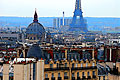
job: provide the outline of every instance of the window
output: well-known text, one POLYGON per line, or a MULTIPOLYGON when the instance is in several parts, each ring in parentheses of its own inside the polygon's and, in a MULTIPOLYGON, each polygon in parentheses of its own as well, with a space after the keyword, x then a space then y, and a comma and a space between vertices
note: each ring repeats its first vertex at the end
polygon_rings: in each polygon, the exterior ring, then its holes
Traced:
POLYGON ((72 77, 74 77, 74 73, 72 73, 72 77))
POLYGON ((61 59, 61 54, 59 52, 59 59, 61 59))
POLYGON ((64 76, 67 76, 67 72, 64 72, 64 76))
POLYGON ((88 71, 88 76, 90 76, 89 72, 88 71))
POLYGON ((50 68, 53 68, 53 64, 50 64, 50 68))
POLYGON ((70 60, 70 55, 68 53, 67 56, 68 60, 70 60))
POLYGON ((59 65, 57 62, 57 67, 58 69, 59 65))
POLYGON ((54 54, 54 59, 56 59, 56 54, 54 54))
POLYGON ((45 74, 45 78, 48 78, 48 74, 45 74))
POLYGON ((83 67, 83 63, 81 63, 81 67, 83 67))
POLYGON ((92 65, 94 68, 95 64, 94 61, 92 65))
POLYGON ((74 68, 74 63, 72 63, 72 68, 74 68))
POLYGON ((65 67, 67 67, 67 63, 65 63, 65 67))
POLYGON ((77 77, 79 77, 79 72, 77 72, 77 77))
POLYGON ((74 58, 77 59, 77 55, 75 54, 74 58))
POLYGON ((77 55, 78 60, 80 60, 80 54, 77 55))
POLYGON ((50 54, 48 54, 48 59, 50 59, 50 54))
POLYGON ((71 54, 71 59, 73 59, 73 54, 71 54))
POLYGON ((95 76, 95 71, 93 71, 93 76, 95 76))
POLYGON ((62 53, 62 58, 64 58, 64 53, 62 53))
POLYGON ((58 73, 58 77, 60 77, 60 73, 58 73))
POLYGON ((86 63, 86 67, 88 67, 88 63, 86 63))
POLYGON ((82 72, 82 76, 85 76, 84 73, 85 72, 82 72))
POLYGON ((76 64, 76 68, 78 66, 77 62, 76 64))
POLYGON ((52 79, 54 77, 54 73, 52 73, 52 79))
POLYGON ((34 40, 36 40, 36 37, 34 37, 34 40))

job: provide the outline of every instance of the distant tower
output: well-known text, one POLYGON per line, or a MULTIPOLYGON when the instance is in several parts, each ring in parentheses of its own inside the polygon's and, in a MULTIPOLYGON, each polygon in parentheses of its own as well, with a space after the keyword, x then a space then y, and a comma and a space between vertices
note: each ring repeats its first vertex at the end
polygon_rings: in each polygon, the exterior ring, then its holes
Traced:
POLYGON ((63 27, 64 25, 64 10, 63 12, 63 27))
POLYGON ((73 31, 82 32, 87 32, 88 31, 87 28, 87 24, 84 18, 83 17, 82 12, 83 14, 81 6, 81 0, 76 0, 75 10, 74 13, 71 24, 68 26, 70 26, 69 31, 73 31))

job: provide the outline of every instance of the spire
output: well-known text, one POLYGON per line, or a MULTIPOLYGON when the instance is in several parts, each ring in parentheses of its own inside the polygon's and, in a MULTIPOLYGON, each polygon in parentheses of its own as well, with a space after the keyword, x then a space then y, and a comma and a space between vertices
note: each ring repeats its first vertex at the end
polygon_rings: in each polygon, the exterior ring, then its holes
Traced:
POLYGON ((36 11, 36 7, 35 10, 34 18, 33 22, 38 22, 38 16, 36 11))
POLYGON ((81 9, 81 0, 76 0, 75 10, 76 9, 81 9))

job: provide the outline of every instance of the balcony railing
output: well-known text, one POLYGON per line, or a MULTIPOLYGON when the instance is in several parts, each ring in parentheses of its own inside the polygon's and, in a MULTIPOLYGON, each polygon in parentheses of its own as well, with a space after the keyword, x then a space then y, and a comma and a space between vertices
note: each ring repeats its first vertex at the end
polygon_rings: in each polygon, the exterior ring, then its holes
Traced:
POLYGON ((69 70, 69 67, 58 67, 56 68, 45 68, 45 71, 50 71, 63 70, 69 70))
POLYGON ((90 67, 75 67, 71 69, 74 70, 84 70, 93 69, 97 69, 97 66, 93 66, 95 67, 92 66, 90 67))
POLYGON ((51 80, 55 80, 55 77, 52 77, 51 80))
POLYGON ((94 76, 93 74, 93 78, 96 78, 95 74, 94 76))
POLYGON ((72 80, 75 80, 75 77, 72 77, 72 80))
MULTIPOLYGON (((69 67, 58 67, 56 68, 45 68, 45 71, 50 71, 63 70, 69 70, 69 67)), ((74 67, 70 69, 73 70, 84 70, 93 69, 97 69, 97 66, 92 67, 94 66, 90 67, 74 67)))
POLYGON ((91 76, 88 76, 88 79, 91 79, 91 76))
POLYGON ((49 80, 49 78, 45 78, 45 80, 49 80))
POLYGON ((68 76, 64 76, 64 79, 68 79, 68 76))
POLYGON ((62 78, 60 77, 58 77, 58 80, 62 80, 62 78))
POLYGON ((77 80, 81 80, 80 77, 77 77, 77 80))
POLYGON ((82 79, 86 79, 86 77, 84 76, 82 76, 82 79))

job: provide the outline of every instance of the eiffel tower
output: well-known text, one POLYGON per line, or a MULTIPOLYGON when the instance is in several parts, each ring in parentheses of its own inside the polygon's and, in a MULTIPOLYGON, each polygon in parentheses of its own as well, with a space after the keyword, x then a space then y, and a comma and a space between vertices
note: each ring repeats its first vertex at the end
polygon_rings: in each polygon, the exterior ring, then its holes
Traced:
POLYGON ((82 12, 83 14, 81 6, 81 0, 76 0, 75 10, 74 13, 71 24, 68 26, 70 26, 69 31, 82 32, 87 32, 88 31, 87 28, 87 22, 83 17, 82 12))

